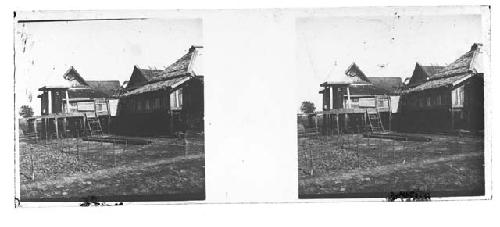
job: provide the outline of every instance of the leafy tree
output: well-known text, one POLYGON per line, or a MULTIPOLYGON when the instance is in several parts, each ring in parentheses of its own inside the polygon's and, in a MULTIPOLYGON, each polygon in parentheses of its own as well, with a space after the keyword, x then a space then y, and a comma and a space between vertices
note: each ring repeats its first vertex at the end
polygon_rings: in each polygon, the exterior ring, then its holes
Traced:
POLYGON ((34 114, 33 110, 30 106, 26 105, 22 105, 20 108, 20 116, 22 116, 24 118, 32 117, 34 114))
POLYGON ((303 101, 300 108, 303 113, 308 114, 314 113, 314 112, 316 109, 315 105, 313 105, 315 104, 309 101, 303 101))

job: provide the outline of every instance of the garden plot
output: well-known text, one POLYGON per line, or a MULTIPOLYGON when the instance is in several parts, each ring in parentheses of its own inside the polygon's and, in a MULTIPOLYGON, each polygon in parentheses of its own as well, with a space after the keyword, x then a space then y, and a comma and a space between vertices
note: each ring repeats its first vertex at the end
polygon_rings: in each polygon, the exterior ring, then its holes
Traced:
POLYGON ((438 135, 422 135, 431 138, 429 142, 399 141, 386 139, 366 138, 359 134, 345 134, 340 136, 318 136, 299 138, 299 192, 302 197, 317 196, 322 194, 336 196, 348 193, 352 194, 361 193, 377 195, 393 191, 425 190, 448 195, 460 195, 464 194, 480 195, 484 193, 484 161, 483 154, 484 144, 482 138, 438 135))
POLYGON ((179 193, 191 193, 204 195, 204 152, 203 139, 199 138, 186 139, 158 138, 147 138, 153 142, 146 145, 134 145, 89 141, 73 138, 68 138, 47 142, 31 143, 21 140, 20 145, 21 200, 61 198, 79 198, 88 196, 159 195, 167 195, 179 193))

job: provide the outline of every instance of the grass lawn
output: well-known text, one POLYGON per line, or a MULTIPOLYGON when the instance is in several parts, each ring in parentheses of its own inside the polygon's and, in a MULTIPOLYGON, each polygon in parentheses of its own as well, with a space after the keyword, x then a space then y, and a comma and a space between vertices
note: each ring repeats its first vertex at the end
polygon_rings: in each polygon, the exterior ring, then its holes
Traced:
POLYGON ((54 140, 50 143, 39 142, 35 144, 20 140, 20 178, 21 184, 20 193, 21 201, 49 201, 53 200, 68 201, 79 201, 90 196, 95 196, 102 199, 101 201, 118 199, 122 201, 135 200, 187 200, 204 198, 204 142, 202 138, 194 138, 189 140, 166 138, 146 138, 153 143, 146 145, 128 145, 89 141, 73 138, 54 140))
POLYGON ((430 192, 431 197, 452 196, 467 196, 484 195, 484 143, 482 138, 474 137, 464 137, 441 135, 420 135, 433 139, 429 142, 399 141, 385 139, 365 138, 359 134, 339 136, 318 136, 299 138, 299 198, 341 197, 383 197, 392 192, 420 190, 430 192))

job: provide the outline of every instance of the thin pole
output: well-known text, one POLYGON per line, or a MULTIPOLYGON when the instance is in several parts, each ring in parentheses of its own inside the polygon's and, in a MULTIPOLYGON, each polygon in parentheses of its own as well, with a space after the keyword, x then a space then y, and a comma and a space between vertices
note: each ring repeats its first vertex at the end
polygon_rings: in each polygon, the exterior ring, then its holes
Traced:
MULTIPOLYGON (((356 150, 358 165, 358 170, 360 167, 360 163, 359 148, 359 140, 356 140, 356 150)), ((358 125, 358 129, 359 131, 359 127, 358 125)))
POLYGON ((389 131, 392 131, 392 111, 391 102, 391 98, 392 97, 388 96, 389 112, 389 131))
POLYGON ((67 135, 67 119, 65 116, 63 119, 63 128, 64 132, 63 133, 63 137, 67 137, 66 133, 67 135))
POLYGON ((45 118, 44 121, 45 137, 45 145, 47 144, 48 136, 48 118, 45 118))
POLYGON ((29 147, 30 153, 29 151, 30 155, 31 171, 32 174, 31 175, 32 181, 35 181, 35 174, 34 161, 33 152, 33 148, 31 146, 29 147))
POLYGON ((341 132, 340 130, 339 119, 338 112, 336 115, 336 120, 337 132, 338 136, 341 132))
POLYGON ((87 152, 91 151, 90 150, 90 142, 87 137, 87 152))
POLYGON ((392 148, 393 152, 393 161, 395 161, 395 140, 394 139, 392 144, 393 146, 393 150, 392 148))
POLYGON ((113 138, 113 166, 115 169, 116 165, 116 157, 115 144, 116 140, 113 138))
POLYGON ((307 149, 309 150, 310 162, 311 167, 310 174, 311 176, 314 175, 314 162, 312 154, 312 149, 307 149))
POLYGON ((454 130, 455 126, 454 128, 454 114, 453 107, 449 110, 451 110, 451 130, 454 130))
POLYGON ((77 131, 76 146, 76 153, 77 163, 78 165, 79 155, 79 139, 80 141, 79 134, 79 130, 77 131))
POLYGON ((104 150, 103 143, 101 140, 100 144, 101 156, 101 165, 105 165, 103 164, 103 160, 104 150))
POLYGON ((36 118, 32 121, 34 122, 34 126, 35 138, 36 143, 38 143, 38 135, 37 124, 37 120, 36 118))
POLYGON ((54 119, 55 130, 56 132, 56 139, 59 139, 60 138, 59 135, 58 123, 58 119, 56 116, 54 119))
POLYGON ((371 151, 370 139, 370 135, 368 135, 367 139, 367 143, 368 151, 371 151))
POLYGON ((187 156, 188 152, 188 147, 189 143, 187 137, 187 133, 184 133, 184 142, 185 156, 187 156))

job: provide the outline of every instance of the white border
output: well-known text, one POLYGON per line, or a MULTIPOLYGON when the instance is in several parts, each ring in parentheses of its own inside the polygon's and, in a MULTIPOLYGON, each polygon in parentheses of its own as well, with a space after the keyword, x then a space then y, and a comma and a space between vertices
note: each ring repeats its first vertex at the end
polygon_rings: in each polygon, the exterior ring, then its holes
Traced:
MULTIPOLYGON (((493 196, 493 200, 457 201, 452 201, 445 203, 396 203, 390 205, 386 203, 330 203, 326 201, 303 204, 292 203, 272 204, 267 203, 257 204, 214 204, 203 206, 198 205, 184 206, 135 206, 125 206, 111 210, 104 207, 97 209, 64 207, 45 209, 13 209, 12 187, 13 183, 12 172, 14 155, 10 152, 2 152, 2 170, 0 176, 7 187, 3 187, 1 195, 2 213, 10 221, 33 226, 50 221, 50 225, 83 225, 88 226, 89 222, 79 220, 99 220, 99 224, 112 225, 195 224, 199 226, 211 224, 253 226, 258 223, 269 225, 285 225, 356 224, 372 225, 376 223, 387 225, 396 225, 421 226, 420 221, 425 221, 434 225, 478 225, 489 225, 492 220, 499 221, 496 212, 500 206, 493 196), (149 216, 146 218, 138 218, 138 216, 149 216)), ((195 1, 155 2, 146 0, 138 1, 102 1, 90 0, 77 2, 73 1, 52 0, 34 1, 10 1, 1 8, 3 18, 0 22, 3 32, 1 45, 2 65, 5 73, 1 91, 4 97, 12 97, 13 78, 7 74, 13 71, 12 60, 12 16, 12 10, 53 9, 65 10, 76 9, 173 9, 182 8, 186 9, 277 8, 310 8, 321 7, 405 5, 413 6, 436 5, 492 5, 492 38, 496 40, 498 27, 496 21, 500 21, 496 12, 498 6, 495 1, 447 0, 427 0, 398 2, 394 1, 318 1, 312 0, 300 2, 294 1, 287 3, 270 0, 257 0, 244 3, 233 1, 195 1)), ((498 140, 492 129, 500 127, 493 117, 498 105, 494 105, 493 97, 498 97, 498 91, 493 89, 499 80, 492 76, 491 83, 485 86, 485 104, 487 108, 485 119, 487 123, 486 138, 487 151, 491 157, 498 140)), ((13 148, 12 133, 12 112, 4 111, 2 117, 3 124, 2 138, 7 138, 3 144, 4 151, 9 151, 13 148)), ((498 169, 489 162, 491 170, 484 172, 496 181, 498 169)), ((492 62, 498 62, 497 54, 498 45, 494 45, 491 57, 492 62)), ((13 106, 11 99, 5 99, 4 106, 13 106)), ((494 63, 491 67, 493 75, 499 69, 494 63)))

